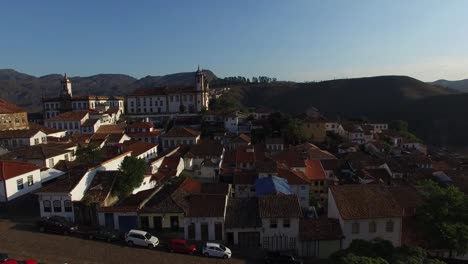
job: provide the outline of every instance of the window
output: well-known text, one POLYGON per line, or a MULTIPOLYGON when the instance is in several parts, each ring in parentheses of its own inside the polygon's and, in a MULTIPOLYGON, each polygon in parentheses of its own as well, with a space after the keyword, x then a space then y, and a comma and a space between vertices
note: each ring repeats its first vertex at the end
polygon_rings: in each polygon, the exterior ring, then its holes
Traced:
POLYGON ((72 212, 72 202, 69 200, 65 200, 64 203, 64 211, 67 212, 72 212))
POLYGON ((24 189, 23 179, 18 179, 17 182, 17 189, 18 191, 24 189))
POLYGON ((60 200, 54 200, 53 203, 53 208, 54 212, 60 212, 62 211, 61 202, 60 200))
POLYGON ((53 158, 51 158, 48 160, 49 168, 52 168, 54 166, 54 162, 53 158))
POLYGON ((51 212, 51 204, 50 200, 44 200, 43 202, 44 212, 51 212))
POLYGON ((35 138, 34 141, 35 146, 36 145, 39 144, 39 138, 35 138))
POLYGON ((223 227, 221 222, 217 223, 215 223, 215 240, 222 240, 223 227))
POLYGON ((303 184, 301 187, 301 190, 305 190, 305 186, 303 184))
POLYGON ((376 227, 376 222, 373 221, 369 223, 369 233, 376 233, 377 225, 376 227))
POLYGON ((393 232, 394 230, 394 222, 390 220, 388 222, 387 220, 386 227, 386 232, 393 232))
POLYGON ((289 228, 290 226, 290 219, 283 219, 283 227, 285 228, 289 228))
POLYGON ((270 228, 277 228, 277 219, 270 219, 270 228))
POLYGON ((69 161, 69 155, 68 154, 64 154, 66 155, 64 156, 66 161, 69 161))
POLYGON ((352 224, 352 234, 358 234, 360 230, 359 231, 360 227, 359 223, 356 222, 352 224))
POLYGON ((188 237, 190 240, 194 240, 195 238, 195 225, 194 223, 190 223, 190 225, 188 227, 188 237))
POLYGON ((32 186, 34 183, 33 175, 29 175, 28 177, 27 175, 28 186, 32 186))

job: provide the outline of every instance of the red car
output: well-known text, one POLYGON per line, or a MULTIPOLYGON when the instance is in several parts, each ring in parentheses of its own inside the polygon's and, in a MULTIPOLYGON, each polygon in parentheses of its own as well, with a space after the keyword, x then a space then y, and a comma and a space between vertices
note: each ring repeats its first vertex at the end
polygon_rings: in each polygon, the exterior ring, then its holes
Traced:
POLYGON ((36 264, 38 263, 34 260, 28 259, 30 260, 25 260, 21 261, 17 260, 13 260, 9 259, 11 260, 7 260, 4 262, 0 262, 2 264, 36 264))
POLYGON ((171 252, 175 252, 192 254, 196 253, 197 249, 195 245, 193 245, 187 244, 187 241, 183 239, 171 239, 169 242, 169 251, 171 252))

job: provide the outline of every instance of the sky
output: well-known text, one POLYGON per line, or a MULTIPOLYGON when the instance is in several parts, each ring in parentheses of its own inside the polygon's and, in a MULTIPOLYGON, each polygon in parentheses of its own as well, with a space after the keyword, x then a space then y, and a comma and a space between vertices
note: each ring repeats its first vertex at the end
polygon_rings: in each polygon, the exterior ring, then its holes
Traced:
POLYGON ((384 75, 408 75, 427 82, 442 79, 455 80, 468 78, 468 1, 464 0, 281 0, 182 0, 122 1, 118 0, 42 1, 6 0, 0 2, 0 68, 11 68, 31 75, 40 76, 53 73, 66 73, 71 76, 86 76, 102 73, 123 73, 139 78, 149 75, 159 75, 196 70, 197 65, 212 70, 218 77, 235 76, 247 77, 263 75, 291 81, 316 81, 329 79, 384 75))

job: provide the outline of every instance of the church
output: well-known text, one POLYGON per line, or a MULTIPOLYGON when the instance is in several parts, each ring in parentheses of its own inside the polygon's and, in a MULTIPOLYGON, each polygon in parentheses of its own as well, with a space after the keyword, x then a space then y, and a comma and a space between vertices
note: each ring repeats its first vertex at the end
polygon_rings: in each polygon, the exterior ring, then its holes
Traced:
POLYGON ((127 115, 133 115, 154 116, 159 115, 182 114, 197 114, 208 109, 209 97, 209 82, 205 73, 198 67, 194 77, 194 85, 184 86, 157 87, 155 88, 141 88, 136 90, 127 96, 127 115))
POLYGON ((72 84, 70 80, 65 74, 61 82, 61 89, 58 97, 47 97, 43 98, 43 109, 44 119, 48 119, 57 116, 62 113, 73 111, 85 111, 104 112, 108 111, 115 112, 119 112, 117 115, 124 114, 124 96, 97 96, 93 95, 77 96, 73 96, 72 91, 72 84))

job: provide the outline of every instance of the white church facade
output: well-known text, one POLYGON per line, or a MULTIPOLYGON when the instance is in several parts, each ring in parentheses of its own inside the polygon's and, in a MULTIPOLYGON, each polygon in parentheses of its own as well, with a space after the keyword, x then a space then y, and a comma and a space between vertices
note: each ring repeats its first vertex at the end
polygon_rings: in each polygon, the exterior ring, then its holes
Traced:
POLYGON ((195 85, 187 86, 175 86, 137 89, 132 93, 127 96, 127 103, 126 107, 128 115, 142 115, 147 116, 158 115, 181 114, 196 114, 208 109, 209 97, 209 83, 205 73, 198 68, 194 77, 195 85))

